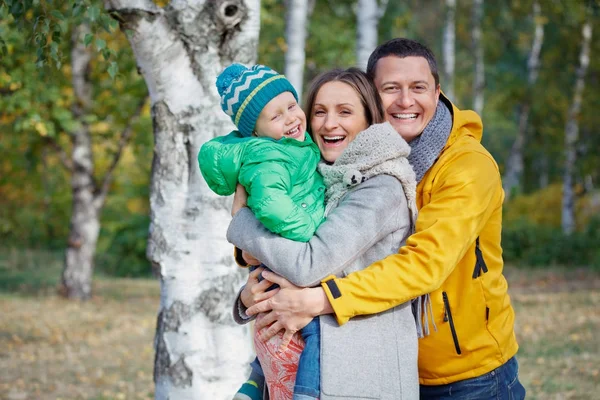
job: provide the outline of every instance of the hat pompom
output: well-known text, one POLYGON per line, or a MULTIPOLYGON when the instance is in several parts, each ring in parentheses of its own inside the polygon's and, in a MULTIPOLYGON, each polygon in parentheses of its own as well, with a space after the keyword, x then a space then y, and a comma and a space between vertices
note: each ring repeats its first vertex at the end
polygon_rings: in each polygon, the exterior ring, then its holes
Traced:
POLYGON ((219 95, 222 96, 225 92, 231 85, 233 81, 239 78, 248 68, 241 64, 236 63, 229 66, 217 77, 216 84, 219 95))

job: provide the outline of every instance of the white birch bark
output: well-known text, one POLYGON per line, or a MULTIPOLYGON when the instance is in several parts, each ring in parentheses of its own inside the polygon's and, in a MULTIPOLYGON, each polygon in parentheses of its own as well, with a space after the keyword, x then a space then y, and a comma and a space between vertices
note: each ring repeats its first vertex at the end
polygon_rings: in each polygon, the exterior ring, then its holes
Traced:
POLYGON ((234 126, 220 107, 220 101, 215 85, 216 75, 233 61, 250 64, 255 62, 258 39, 260 4, 258 0, 174 0, 164 8, 158 8, 151 0, 106 0, 105 5, 120 21, 123 30, 130 31, 129 40, 150 93, 155 143, 150 195, 151 221, 147 254, 160 278, 161 298, 156 328, 154 378, 156 399, 229 399, 245 379, 252 353, 248 328, 236 326, 231 316, 234 297, 246 274, 234 264, 232 247, 224 238, 230 218, 230 202, 212 193, 202 178, 196 161, 200 145, 213 137, 227 133, 234 126))
POLYGON ((454 81, 455 59, 455 24, 456 4, 456 0, 446 0, 446 18, 443 37, 443 43, 444 77, 445 81, 442 88, 447 97, 453 101, 456 101, 454 94, 454 81))
POLYGON ((503 179, 503 184, 505 195, 505 201, 509 200, 515 191, 520 193, 521 187, 521 181, 524 169, 523 153, 525 145, 527 141, 527 129, 532 100, 531 93, 536 82, 540 66, 540 55, 544 37, 544 26, 541 14, 541 9, 538 1, 534 1, 533 8, 534 36, 527 64, 528 72, 526 95, 521 107, 518 119, 518 130, 505 166, 505 173, 503 179))
POLYGON ((573 101, 569 110, 565 130, 565 165, 563 179, 562 213, 561 218, 562 231, 566 234, 571 234, 575 228, 575 195, 573 189, 574 176, 577 156, 576 151, 576 147, 578 139, 578 117, 581 107, 585 76, 590 60, 590 45, 592 34, 591 18, 588 17, 582 28, 582 39, 581 51, 579 59, 580 63, 579 67, 576 73, 576 82, 573 97, 573 101))
POLYGON ((72 109, 73 114, 80 123, 79 128, 71 134, 72 147, 71 162, 71 175, 72 207, 64 268, 62 274, 62 282, 61 293, 67 297, 73 299, 85 300, 90 298, 92 293, 92 277, 94 265, 94 257, 100 228, 99 217, 99 205, 95 198, 94 164, 92 149, 92 144, 89 128, 83 117, 90 107, 92 102, 92 85, 89 79, 90 62, 92 57, 90 50, 83 45, 83 37, 90 32, 88 25, 80 25, 74 29, 72 36, 71 67, 72 71, 72 81, 76 102, 72 109))
POLYGON ((473 94, 473 108, 476 113, 481 116, 483 111, 484 103, 485 72, 484 69, 484 52, 482 36, 482 24, 484 9, 484 0, 473 0, 472 11, 472 47, 474 58, 474 71, 473 94))
POLYGON ((371 53, 376 47, 378 43, 378 24, 380 19, 384 14, 387 7, 388 0, 379 1, 375 0, 358 0, 356 9, 357 23, 356 52, 356 66, 365 72, 368 60, 371 53))
POLYGON ((305 43, 307 31, 307 25, 309 5, 309 0, 288 0, 286 6, 286 24, 285 33, 287 48, 285 55, 285 69, 284 74, 297 91, 299 99, 302 99, 304 70, 305 62, 305 43))

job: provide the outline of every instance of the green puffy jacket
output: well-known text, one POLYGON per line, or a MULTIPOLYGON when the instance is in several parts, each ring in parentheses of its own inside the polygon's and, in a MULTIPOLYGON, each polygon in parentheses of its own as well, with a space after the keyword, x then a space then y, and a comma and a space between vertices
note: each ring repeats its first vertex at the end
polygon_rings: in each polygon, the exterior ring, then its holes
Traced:
POLYGON ((325 186, 322 177, 316 170, 320 157, 320 151, 307 133, 303 142, 294 139, 284 138, 277 141, 266 137, 242 137, 238 131, 234 131, 227 135, 210 140, 201 147, 198 157, 201 172, 209 187, 217 194, 226 196, 234 193, 238 182, 243 185, 248 193, 248 206, 256 216, 269 230, 286 238, 298 241, 308 241, 312 236, 323 219, 325 186))

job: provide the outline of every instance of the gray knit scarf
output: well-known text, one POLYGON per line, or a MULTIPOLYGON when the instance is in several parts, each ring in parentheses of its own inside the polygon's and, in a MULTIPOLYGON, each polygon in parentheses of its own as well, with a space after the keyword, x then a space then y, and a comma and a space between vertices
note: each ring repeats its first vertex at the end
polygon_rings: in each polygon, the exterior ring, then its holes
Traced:
POLYGON ((409 144, 412 149, 408 159, 416 174, 417 178, 417 182, 420 182, 424 175, 434 163, 440 154, 446 144, 452 129, 453 120, 450 111, 444 102, 438 100, 436 111, 433 117, 419 136, 411 141, 409 144))
MULTIPOLYGON (((436 161, 447 142, 451 132, 453 120, 450 111, 444 102, 438 101, 436 112, 421 134, 410 142, 411 152, 408 159, 415 172, 417 181, 420 182, 425 174, 436 161)), ((437 330, 433 316, 433 310, 430 295, 426 294, 419 297, 413 300, 412 305, 413 313, 417 322, 418 337, 421 338, 430 335, 429 327, 430 321, 435 331, 437 330)))

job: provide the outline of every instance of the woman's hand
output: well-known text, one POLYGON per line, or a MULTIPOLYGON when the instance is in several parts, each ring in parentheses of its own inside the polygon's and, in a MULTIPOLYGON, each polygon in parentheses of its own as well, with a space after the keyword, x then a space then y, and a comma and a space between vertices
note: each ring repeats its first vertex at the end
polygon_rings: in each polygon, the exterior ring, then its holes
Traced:
POLYGON ((331 313, 332 309, 322 287, 310 288, 301 288, 294 285, 286 279, 270 271, 265 271, 262 276, 270 282, 278 284, 280 288, 269 292, 277 292, 266 300, 258 303, 249 308, 246 312, 249 316, 260 313, 267 313, 254 325, 257 331, 268 326, 261 335, 261 340, 266 341, 284 329, 284 333, 279 350, 284 351, 292 337, 296 332, 304 327, 316 316, 323 314, 331 313))
POLYGON ((247 201, 248 195, 245 189, 242 185, 238 183, 236 189, 234 196, 231 213, 232 217, 243 207, 247 207, 247 201))
POLYGON ((276 290, 274 290, 267 292, 266 291, 273 283, 266 279, 259 282, 258 278, 264 270, 262 266, 249 273, 247 282, 240 295, 240 299, 245 307, 249 308, 262 301, 266 300, 275 295, 276 290))

